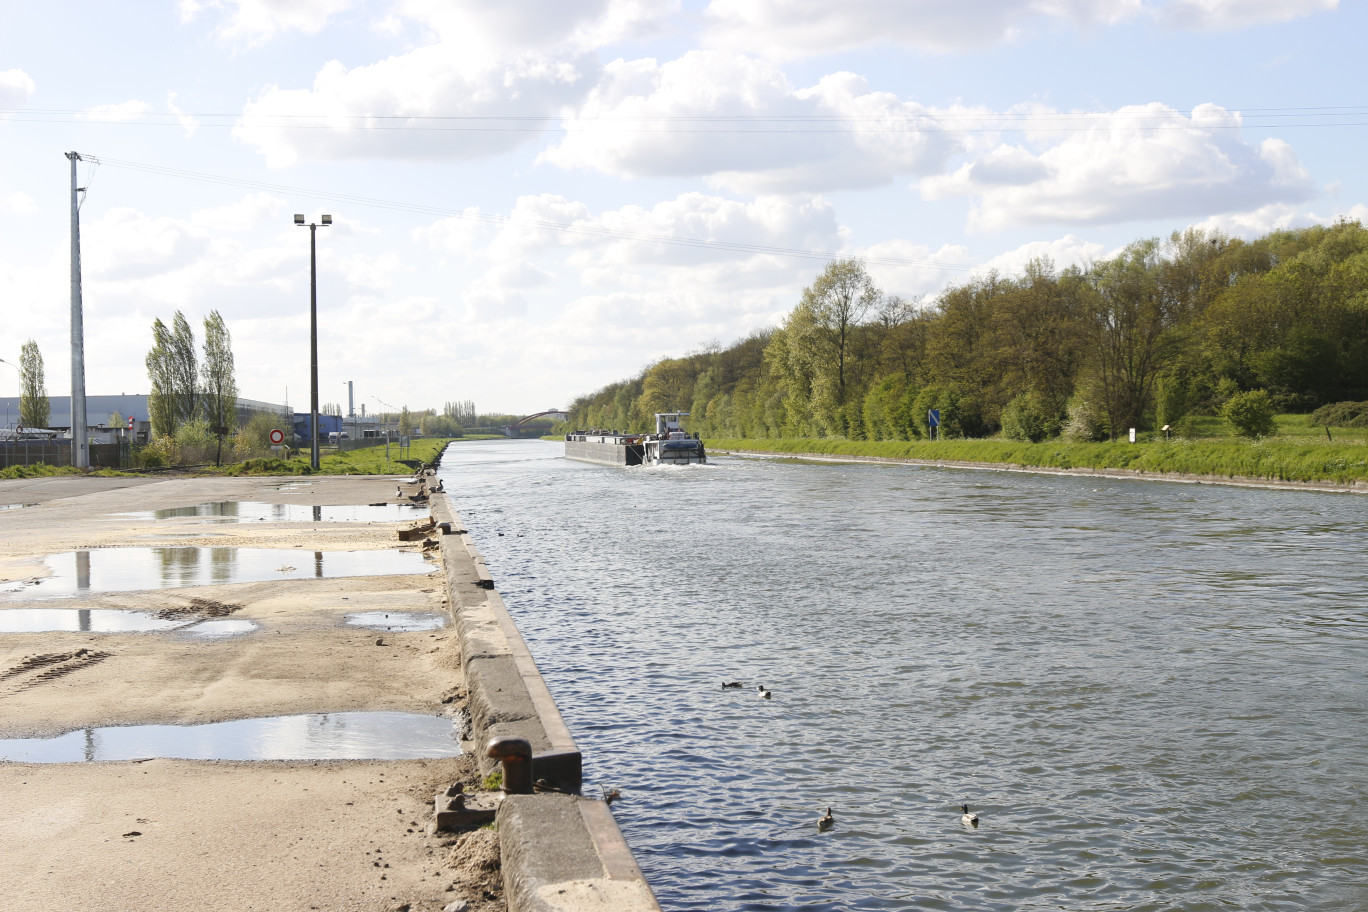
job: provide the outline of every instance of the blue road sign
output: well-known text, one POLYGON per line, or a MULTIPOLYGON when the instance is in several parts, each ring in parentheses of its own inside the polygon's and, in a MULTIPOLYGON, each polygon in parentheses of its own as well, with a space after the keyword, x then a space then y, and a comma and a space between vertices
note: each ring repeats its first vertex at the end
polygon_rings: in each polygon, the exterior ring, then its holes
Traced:
POLYGON ((931 427, 940 427, 940 413, 939 409, 932 409, 928 411, 928 425, 931 427))

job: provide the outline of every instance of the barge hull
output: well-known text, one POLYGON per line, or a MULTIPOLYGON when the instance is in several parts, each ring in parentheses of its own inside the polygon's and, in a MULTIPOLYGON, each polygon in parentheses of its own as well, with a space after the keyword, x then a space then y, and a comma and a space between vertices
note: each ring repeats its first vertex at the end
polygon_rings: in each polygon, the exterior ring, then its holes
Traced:
POLYGON ((643 448, 641 444, 630 444, 575 440, 565 440, 565 457, 572 459, 606 465, 627 466, 640 466, 643 460, 643 448))

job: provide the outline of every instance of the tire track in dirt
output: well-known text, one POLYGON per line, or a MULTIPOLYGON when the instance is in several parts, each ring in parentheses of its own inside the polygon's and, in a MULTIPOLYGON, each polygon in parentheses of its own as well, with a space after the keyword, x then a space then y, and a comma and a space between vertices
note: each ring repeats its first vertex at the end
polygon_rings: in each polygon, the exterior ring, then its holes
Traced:
POLYGON ((0 681, 9 682, 5 689, 12 693, 51 682, 72 673, 92 666, 110 657, 113 653, 83 648, 71 652, 42 654, 24 657, 21 661, 0 673, 0 681))

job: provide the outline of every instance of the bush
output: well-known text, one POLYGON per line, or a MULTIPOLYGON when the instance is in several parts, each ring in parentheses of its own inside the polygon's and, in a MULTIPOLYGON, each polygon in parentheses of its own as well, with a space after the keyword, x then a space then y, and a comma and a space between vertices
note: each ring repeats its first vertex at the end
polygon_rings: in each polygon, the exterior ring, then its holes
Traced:
POLYGON ((211 431, 207 420, 203 418, 196 418, 182 423, 175 432, 175 444, 179 451, 179 461, 183 464, 201 464, 212 461, 218 443, 217 438, 211 431))
POLYGON ((1312 412, 1309 419, 1312 424, 1324 427, 1368 427, 1368 401, 1362 402, 1345 401, 1325 405, 1312 412))
POLYGON ((1274 432, 1273 407, 1269 394, 1264 390, 1255 390, 1247 392, 1234 394, 1228 398, 1222 409, 1222 417, 1235 435, 1250 438, 1268 436, 1274 432))
POLYGON ((179 450, 174 439, 167 435, 161 435, 152 439, 149 443, 133 454, 136 466, 147 468, 156 468, 177 464, 179 460, 179 450))
POLYGON ((1066 409, 1066 420, 1062 430, 1062 436, 1069 440, 1084 442, 1095 442, 1105 440, 1108 436, 1105 422, 1092 402, 1086 396, 1078 395, 1071 400, 1066 409))
POLYGON ((1015 397, 1004 407, 1001 417, 1002 435, 1008 439, 1037 443, 1047 438, 1058 434, 1061 424, 1058 409, 1051 405, 1045 398, 1034 392, 1026 392, 1015 397))

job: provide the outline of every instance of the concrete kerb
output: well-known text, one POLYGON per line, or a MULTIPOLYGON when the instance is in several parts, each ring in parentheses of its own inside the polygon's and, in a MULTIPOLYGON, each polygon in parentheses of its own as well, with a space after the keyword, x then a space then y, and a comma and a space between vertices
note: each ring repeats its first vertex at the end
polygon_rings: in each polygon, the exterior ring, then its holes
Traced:
MULTIPOLYGON (((479 553, 443 494, 434 493, 430 501, 432 516, 438 523, 449 522, 452 533, 439 538, 449 603, 459 640, 475 743, 482 746, 492 737, 509 735, 526 739, 533 748, 533 777, 569 794, 554 792, 506 796, 497 815, 506 902, 511 912, 609 912, 659 912, 659 907, 606 803, 577 795, 581 784, 581 755, 479 553)), ((479 750, 477 759, 486 773, 497 765, 479 750)))

